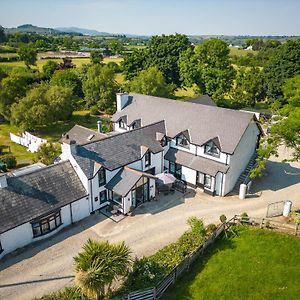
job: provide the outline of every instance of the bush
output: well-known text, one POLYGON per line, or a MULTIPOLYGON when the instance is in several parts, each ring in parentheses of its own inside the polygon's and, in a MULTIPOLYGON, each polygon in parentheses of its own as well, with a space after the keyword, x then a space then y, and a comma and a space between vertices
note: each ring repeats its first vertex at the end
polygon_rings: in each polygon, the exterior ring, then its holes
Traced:
POLYGON ((248 223, 249 221, 249 217, 247 213, 245 212, 244 212, 240 215, 241 219, 241 223, 248 223))
POLYGON ((210 224, 206 227, 206 231, 207 235, 209 235, 217 229, 217 226, 214 224, 210 224))
POLYGON ((219 218, 222 223, 225 223, 227 219, 227 218, 223 213, 222 216, 221 214, 219 218))
POLYGON ((92 115, 98 115, 99 114, 99 110, 97 106, 92 106, 90 109, 91 116, 92 115))
POLYGON ((73 287, 66 287, 64 290, 46 295, 39 298, 35 298, 35 300, 87 300, 89 299, 85 296, 83 294, 79 288, 73 287))
POLYGON ((10 169, 15 168, 17 164, 17 161, 15 156, 11 154, 8 154, 1 156, 0 159, 2 161, 5 163, 7 168, 10 169))
POLYGON ((120 292, 123 293, 147 288, 157 284, 177 265, 182 262, 185 258, 191 254, 203 244, 205 237, 205 229, 202 220, 195 217, 190 217, 187 222, 190 226, 190 229, 183 233, 177 241, 164 247, 151 256, 138 259, 134 262, 133 269, 126 280, 120 292))

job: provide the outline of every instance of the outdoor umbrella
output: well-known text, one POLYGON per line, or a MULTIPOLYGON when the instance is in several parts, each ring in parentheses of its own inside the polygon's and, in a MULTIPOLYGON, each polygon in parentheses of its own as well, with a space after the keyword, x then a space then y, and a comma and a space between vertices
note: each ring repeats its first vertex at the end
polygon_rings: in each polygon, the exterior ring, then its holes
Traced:
POLYGON ((163 185, 172 185, 176 180, 176 179, 172 174, 168 173, 163 173, 155 175, 158 179, 157 178, 157 183, 163 185))

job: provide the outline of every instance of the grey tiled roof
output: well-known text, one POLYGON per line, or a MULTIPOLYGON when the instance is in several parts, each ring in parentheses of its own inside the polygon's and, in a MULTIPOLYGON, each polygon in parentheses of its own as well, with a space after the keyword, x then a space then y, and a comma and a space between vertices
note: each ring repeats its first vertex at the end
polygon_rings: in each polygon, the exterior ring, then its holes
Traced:
POLYGON ((185 151, 177 150, 179 149, 170 148, 166 154, 165 159, 179 164, 201 172, 202 173, 214 176, 219 172, 225 173, 229 170, 229 166, 213 160, 198 156, 196 156, 192 154, 185 151))
POLYGON ((156 153, 162 151, 163 149, 160 144, 160 142, 156 140, 156 133, 158 132, 165 133, 164 121, 161 121, 147 126, 108 137, 102 140, 77 147, 76 154, 73 154, 73 156, 87 177, 92 179, 93 175, 95 161, 110 170, 113 170, 131 163, 140 159, 141 159, 141 145, 149 148, 151 152, 156 153))
POLYGON ((187 102, 192 103, 207 105, 213 106, 217 106, 213 100, 207 95, 202 95, 204 96, 201 96, 194 98, 186 100, 187 102))
POLYGON ((61 143, 64 142, 68 143, 72 140, 76 141, 76 143, 80 145, 83 144, 90 143, 88 142, 100 140, 107 137, 107 135, 103 133, 100 133, 82 126, 78 125, 74 125, 73 129, 72 127, 67 133, 66 132, 59 142, 61 143))
POLYGON ((61 163, 46 167, 28 174, 16 177, 11 177, 7 176, 7 187, 0 189, 0 233, 8 230, 46 214, 50 213, 55 210, 87 195, 87 193, 76 173, 69 161, 66 161, 61 163))
POLYGON ((130 94, 132 97, 132 103, 126 106, 122 111, 118 112, 111 118, 114 123, 122 116, 127 115, 128 124, 134 120, 141 118, 142 126, 148 125, 165 119, 166 135, 170 137, 174 137, 179 133, 189 129, 191 142, 198 145, 202 145, 213 138, 218 137, 220 142, 221 150, 226 153, 232 154, 234 151, 247 127, 253 118, 253 115, 245 112, 206 105, 191 103, 187 101, 180 101, 156 97, 137 94, 130 94))
POLYGON ((106 188, 113 191, 118 194, 125 197, 132 188, 138 181, 142 176, 150 177, 151 178, 156 178, 150 174, 142 172, 126 167, 124 167, 112 178, 106 186, 106 188))

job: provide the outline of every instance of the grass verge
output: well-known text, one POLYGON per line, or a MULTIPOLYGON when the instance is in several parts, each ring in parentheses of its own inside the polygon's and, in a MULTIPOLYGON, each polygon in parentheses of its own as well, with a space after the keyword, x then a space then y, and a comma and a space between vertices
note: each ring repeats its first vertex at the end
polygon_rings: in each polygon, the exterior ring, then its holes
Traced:
POLYGON ((296 237, 273 232, 265 230, 242 227, 237 230, 238 236, 230 239, 220 239, 203 258, 198 260, 188 273, 184 273, 183 277, 173 286, 166 293, 164 300, 179 299, 212 300, 231 299, 268 300, 299 299, 300 257, 300 239, 296 237))

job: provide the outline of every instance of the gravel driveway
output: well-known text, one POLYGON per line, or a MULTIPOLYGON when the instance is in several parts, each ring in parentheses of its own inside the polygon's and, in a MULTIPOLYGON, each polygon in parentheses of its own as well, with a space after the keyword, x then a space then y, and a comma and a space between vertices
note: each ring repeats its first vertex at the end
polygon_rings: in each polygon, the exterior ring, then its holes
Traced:
MULTIPOLYGON (((108 240, 114 242, 124 240, 131 248, 135 256, 148 255, 165 245, 173 241, 187 228, 186 221, 189 216, 195 215, 203 219, 205 223, 218 222, 219 216, 223 213, 229 217, 245 211, 252 216, 265 217, 267 204, 276 201, 292 199, 294 209, 300 209, 300 163, 285 164, 280 163, 280 159, 274 158, 268 162, 267 175, 257 180, 253 186, 254 195, 244 200, 239 200, 237 196, 224 197, 212 197, 204 193, 191 190, 183 197, 179 193, 145 204, 137 209, 134 217, 128 217, 117 224, 98 213, 94 214, 69 228, 65 229, 55 236, 37 244, 30 246, 16 254, 10 256, 0 262, 0 298, 5 300, 18 299, 25 300, 58 290, 73 283, 73 276, 72 259, 80 250, 85 241, 89 238, 108 240)), ((287 155, 282 147, 280 155, 287 155)))

